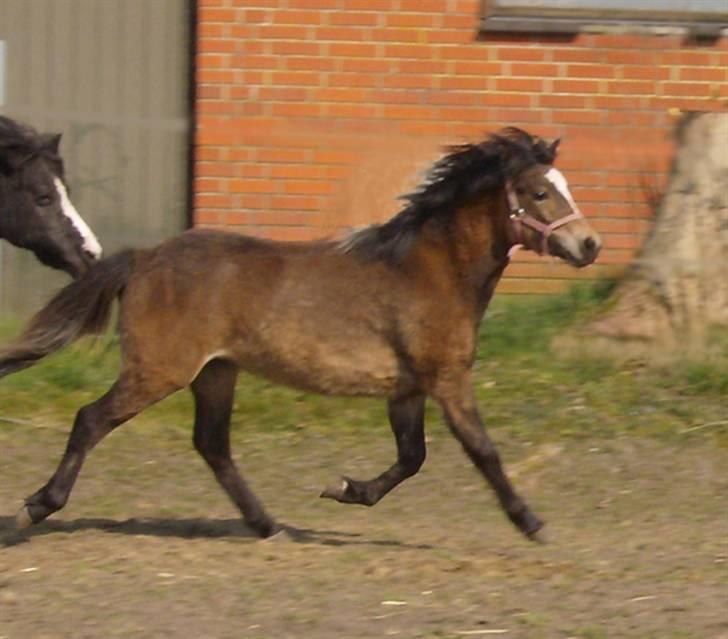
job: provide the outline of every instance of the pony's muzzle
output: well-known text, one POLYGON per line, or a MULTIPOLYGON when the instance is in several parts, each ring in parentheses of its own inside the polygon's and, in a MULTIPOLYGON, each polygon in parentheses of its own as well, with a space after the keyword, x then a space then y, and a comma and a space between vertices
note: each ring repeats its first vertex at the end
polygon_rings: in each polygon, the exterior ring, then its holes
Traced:
POLYGON ((598 235, 589 235, 582 240, 581 247, 582 260, 589 264, 593 263, 601 250, 602 243, 598 235))
POLYGON ((602 247, 602 241, 598 234, 592 231, 583 235, 579 234, 556 231, 548 238, 548 244, 549 252, 553 255, 561 258, 570 264, 577 267, 583 267, 592 264, 596 259, 602 247))
POLYGON ((78 277, 89 269, 99 258, 92 254, 84 251, 76 255, 67 255, 61 267, 65 271, 74 279, 78 277))

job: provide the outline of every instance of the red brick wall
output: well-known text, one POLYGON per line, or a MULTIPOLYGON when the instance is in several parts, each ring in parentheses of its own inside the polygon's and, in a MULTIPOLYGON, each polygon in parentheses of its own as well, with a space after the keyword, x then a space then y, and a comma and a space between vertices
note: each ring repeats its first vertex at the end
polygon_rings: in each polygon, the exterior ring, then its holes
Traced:
POLYGON ((701 46, 686 43, 681 36, 581 34, 575 37, 503 35, 477 40, 478 0, 198 0, 197 114, 195 200, 195 223, 281 239, 315 238, 338 232, 344 227, 384 220, 397 212, 396 196, 417 184, 417 171, 428 166, 442 144, 478 139, 504 125, 517 125, 539 135, 563 137, 559 166, 567 176, 576 200, 606 240, 599 266, 580 272, 525 252, 509 268, 501 290, 520 292, 561 290, 568 279, 617 273, 633 256, 649 223, 650 211, 644 200, 644 182, 661 184, 673 150, 669 135, 675 109, 720 110, 728 104, 728 39, 701 46))

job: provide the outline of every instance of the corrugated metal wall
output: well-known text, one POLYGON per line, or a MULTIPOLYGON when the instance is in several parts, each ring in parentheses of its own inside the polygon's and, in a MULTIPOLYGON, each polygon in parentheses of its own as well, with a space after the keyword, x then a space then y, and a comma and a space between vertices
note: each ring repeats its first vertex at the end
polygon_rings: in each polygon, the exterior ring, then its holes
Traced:
MULTIPOLYGON (((186 0, 0 0, 0 40, 5 41, 5 102, 0 111, 43 130, 64 133, 61 146, 75 206, 97 234, 107 254, 125 246, 148 246, 184 228, 187 223, 187 166, 190 122, 188 92, 189 68, 190 1, 186 0)), ((0 264, 0 311, 25 315, 47 298, 50 292, 68 279, 36 263, 33 256, 3 243, 0 264)))

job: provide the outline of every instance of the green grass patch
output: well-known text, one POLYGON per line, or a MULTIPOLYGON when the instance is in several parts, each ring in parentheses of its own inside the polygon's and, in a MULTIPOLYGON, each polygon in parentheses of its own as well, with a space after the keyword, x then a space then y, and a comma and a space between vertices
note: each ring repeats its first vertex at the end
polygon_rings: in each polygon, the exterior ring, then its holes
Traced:
POLYGON ((491 304, 485 316, 482 327, 479 353, 481 357, 505 356, 510 357, 526 354, 548 354, 550 340, 559 333, 568 330, 570 326, 594 314, 602 307, 615 285, 610 279, 589 284, 577 283, 561 295, 537 296, 506 296, 496 297, 491 304))

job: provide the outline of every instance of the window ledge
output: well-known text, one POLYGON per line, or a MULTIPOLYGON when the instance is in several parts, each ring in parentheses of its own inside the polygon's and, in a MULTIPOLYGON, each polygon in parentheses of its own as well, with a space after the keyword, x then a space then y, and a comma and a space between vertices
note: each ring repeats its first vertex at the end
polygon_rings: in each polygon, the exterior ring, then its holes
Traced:
POLYGON ((716 40, 728 35, 728 26, 719 22, 692 22, 688 24, 679 25, 647 20, 631 21, 602 19, 591 21, 587 18, 508 16, 491 16, 480 19, 480 35, 487 37, 488 33, 518 32, 527 33, 562 34, 593 33, 641 34, 658 35, 682 35, 694 39, 716 40))

